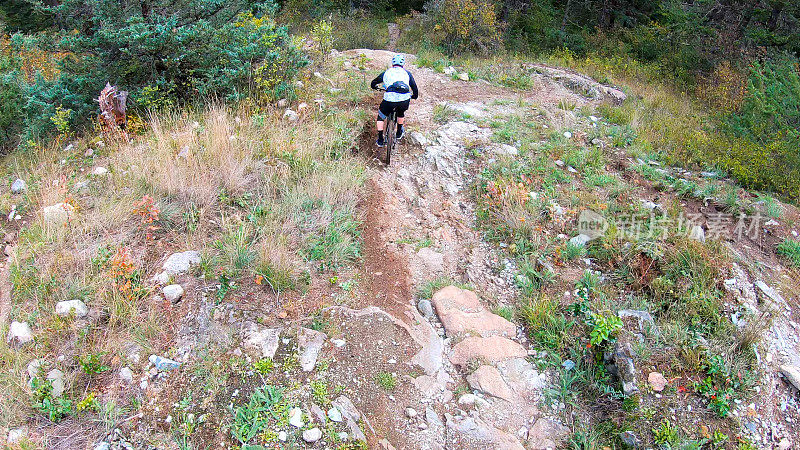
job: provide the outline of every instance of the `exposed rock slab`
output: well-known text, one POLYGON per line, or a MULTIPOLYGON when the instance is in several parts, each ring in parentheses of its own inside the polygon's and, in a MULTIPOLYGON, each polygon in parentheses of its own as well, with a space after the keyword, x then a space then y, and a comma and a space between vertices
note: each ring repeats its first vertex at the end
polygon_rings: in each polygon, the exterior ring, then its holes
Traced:
POLYGON ((316 364, 320 352, 328 335, 324 333, 306 328, 300 328, 298 335, 298 344, 301 349, 300 360, 300 364, 303 371, 308 372, 312 371, 316 364))
POLYGON ((489 363, 496 363, 507 359, 516 358, 523 358, 527 356, 527 351, 519 344, 509 339, 498 336, 492 336, 490 337, 469 337, 463 340, 454 346, 449 356, 450 361, 455 365, 460 366, 465 366, 472 360, 477 360, 489 363))
POLYGON ((504 380, 501 374, 495 367, 487 365, 482 365, 474 372, 467 377, 467 381, 471 388, 484 392, 489 395, 509 401, 513 401, 514 394, 504 380))
POLYGON ((516 335, 516 326, 507 320, 485 309, 474 292, 453 286, 448 286, 438 291, 433 297, 432 302, 441 321, 449 337, 474 332, 484 337, 499 335, 512 337, 516 335))
POLYGON ((454 439, 463 441, 459 443, 452 443, 454 448, 459 448, 463 447, 470 448, 496 449, 513 450, 523 450, 524 448, 517 438, 484 422, 479 418, 469 416, 461 419, 446 414, 446 425, 448 432, 448 438, 452 437, 454 439))
POLYGON ((552 419, 539 418, 529 430, 528 435, 527 448, 534 450, 544 450, 558 448, 563 441, 569 435, 570 430, 560 423, 552 419))
POLYGON ((262 358, 273 358, 278 348, 281 329, 274 329, 262 327, 252 322, 247 322, 241 332, 244 347, 254 349, 260 353, 262 358))

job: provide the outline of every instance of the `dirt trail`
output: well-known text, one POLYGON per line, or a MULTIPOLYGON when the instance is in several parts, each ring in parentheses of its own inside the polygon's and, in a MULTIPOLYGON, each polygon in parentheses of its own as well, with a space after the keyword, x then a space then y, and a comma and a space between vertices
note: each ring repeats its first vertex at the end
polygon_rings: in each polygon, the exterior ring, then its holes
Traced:
MULTIPOLYGON (((565 99, 579 105, 587 101, 560 84, 543 77, 535 79, 535 86, 527 91, 505 89, 480 80, 475 82, 456 80, 427 68, 417 68, 411 56, 409 67, 420 88, 420 98, 412 103, 408 113, 408 134, 389 167, 376 167, 369 182, 370 197, 365 204, 365 269, 374 297, 371 304, 382 308, 401 318, 407 318, 406 309, 413 307, 413 293, 423 284, 437 278, 447 278, 476 286, 482 295, 493 305, 504 302, 514 295, 508 283, 496 270, 501 262, 475 229, 474 203, 466 192, 474 175, 470 173, 469 159, 463 150, 463 141, 468 140, 472 144, 490 145, 491 130, 474 127, 444 125, 442 135, 433 119, 434 107, 443 103, 475 118, 515 114, 519 100, 540 106, 542 112, 551 116, 559 115, 557 104, 565 99), (417 133, 427 136, 426 146, 413 141, 417 133), (445 147, 445 152, 430 151, 430 147, 445 147)), ((386 68, 390 63, 393 53, 379 50, 352 50, 343 53, 351 59, 363 54, 369 58, 369 69, 377 72, 386 68)), ((570 121, 569 116, 562 116, 559 121, 570 121)))
MULTIPOLYGON (((420 99, 413 102, 408 113, 407 136, 389 167, 374 166, 368 185, 370 195, 363 205, 364 229, 364 273, 368 286, 362 307, 377 306, 404 321, 422 349, 414 359, 425 363, 425 374, 412 379, 419 392, 402 400, 420 408, 442 421, 440 426, 404 435, 402 448, 520 448, 526 441, 529 427, 541 416, 537 408, 538 394, 529 387, 541 385, 539 373, 523 359, 511 359, 486 369, 487 373, 502 373, 500 383, 511 387, 513 398, 487 398, 491 405, 464 417, 464 406, 454 394, 457 386, 464 385, 464 373, 449 362, 447 355, 452 354, 450 334, 435 317, 424 319, 416 309, 416 292, 432 280, 445 279, 473 286, 485 312, 510 302, 516 295, 510 262, 502 260, 476 229, 475 203, 469 192, 475 169, 466 148, 479 147, 492 151, 499 146, 491 141, 492 130, 474 124, 482 120, 530 112, 523 105, 534 105, 556 125, 567 126, 572 117, 557 108, 560 101, 566 100, 579 106, 589 101, 545 76, 535 78, 535 87, 526 91, 506 89, 481 81, 462 81, 413 64, 412 57, 409 66, 420 88, 420 99), (443 103, 472 119, 468 122, 455 116, 442 126, 434 122, 434 108, 443 103)), ((371 50, 350 50, 343 55, 353 59, 363 53, 369 60, 369 70, 377 72, 388 67, 393 52, 371 50)), ((523 333, 509 337, 525 346, 526 340, 523 333)), ((361 145, 371 148, 371 138, 361 145)), ((402 403, 399 407, 400 423, 403 417, 402 403)))

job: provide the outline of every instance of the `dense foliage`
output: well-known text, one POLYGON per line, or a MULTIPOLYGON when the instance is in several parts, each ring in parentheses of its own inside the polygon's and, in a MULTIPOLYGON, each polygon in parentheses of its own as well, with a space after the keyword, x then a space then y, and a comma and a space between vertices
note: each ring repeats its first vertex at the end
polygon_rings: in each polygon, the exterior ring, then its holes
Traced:
POLYGON ((270 15, 276 9, 272 3, 243 0, 236 1, 206 0, 164 1, 66 0, 52 7, 41 7, 40 11, 55 24, 51 30, 31 35, 14 34, 5 46, 0 64, 9 68, 0 82, 3 115, 0 119, 3 135, 10 136, 23 132, 26 138, 44 137, 55 130, 53 118, 58 110, 68 111, 67 118, 71 126, 85 122, 96 110, 94 99, 107 81, 129 91, 139 107, 145 108, 215 96, 236 100, 248 95, 254 73, 259 70, 262 79, 258 86, 270 89, 258 95, 275 96, 291 95, 291 80, 305 63, 304 55, 292 45, 286 29, 277 25, 270 15), (59 55, 56 73, 52 76, 35 75, 32 79, 24 76, 30 54, 46 48, 59 55), (264 80, 264 73, 273 78, 264 80))

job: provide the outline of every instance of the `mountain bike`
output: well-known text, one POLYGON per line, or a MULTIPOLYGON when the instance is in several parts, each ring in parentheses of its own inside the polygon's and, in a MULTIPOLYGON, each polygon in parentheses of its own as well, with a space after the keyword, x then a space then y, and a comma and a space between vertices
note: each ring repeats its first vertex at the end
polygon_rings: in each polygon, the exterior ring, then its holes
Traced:
MULTIPOLYGON (((396 111, 392 111, 392 113, 388 115, 385 121, 384 133, 385 143, 384 147, 380 149, 378 154, 379 160, 388 166, 391 160, 391 156, 395 149, 398 140, 396 136, 397 124, 397 115, 396 111), (384 157, 380 157, 382 153, 384 157)), ((378 91, 386 91, 382 88, 379 88, 378 91)))

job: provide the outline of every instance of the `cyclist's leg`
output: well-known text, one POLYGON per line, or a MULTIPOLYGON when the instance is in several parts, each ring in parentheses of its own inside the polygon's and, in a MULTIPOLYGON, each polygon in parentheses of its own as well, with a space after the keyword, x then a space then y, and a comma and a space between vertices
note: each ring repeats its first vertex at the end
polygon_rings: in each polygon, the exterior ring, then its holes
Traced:
POLYGON ((404 127, 405 113, 408 109, 410 104, 410 100, 405 100, 407 101, 397 103, 395 110, 397 114, 397 123, 398 125, 396 133, 397 139, 401 138, 404 134, 404 127))
POLYGON ((388 116, 392 112, 393 108, 390 102, 383 100, 380 105, 378 111, 376 126, 378 134, 377 142, 376 142, 378 146, 383 146, 385 142, 383 132, 385 128, 385 123, 388 116))

